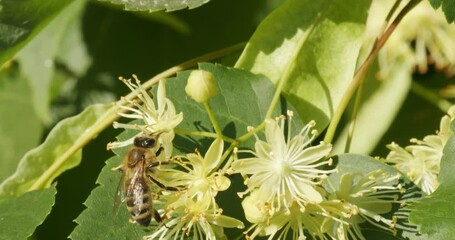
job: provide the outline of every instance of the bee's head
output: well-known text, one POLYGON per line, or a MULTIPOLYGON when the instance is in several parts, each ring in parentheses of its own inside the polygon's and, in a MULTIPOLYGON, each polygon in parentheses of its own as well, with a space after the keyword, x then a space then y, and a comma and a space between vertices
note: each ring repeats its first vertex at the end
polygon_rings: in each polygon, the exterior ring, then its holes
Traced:
POLYGON ((152 148, 156 146, 156 144, 157 140, 155 136, 139 136, 134 139, 134 146, 144 148, 152 148))

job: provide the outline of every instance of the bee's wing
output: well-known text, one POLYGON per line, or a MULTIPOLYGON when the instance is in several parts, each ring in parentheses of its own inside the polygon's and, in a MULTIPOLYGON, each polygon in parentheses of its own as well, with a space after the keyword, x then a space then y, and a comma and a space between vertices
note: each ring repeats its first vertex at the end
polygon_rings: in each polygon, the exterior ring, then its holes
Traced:
POLYGON ((143 167, 140 167, 132 169, 126 169, 124 170, 116 190, 114 202, 113 211, 114 216, 117 215, 120 207, 125 200, 127 196, 141 196, 142 192, 139 193, 138 191, 143 191, 143 189, 138 187, 137 180, 142 177, 143 173, 143 167))
POLYGON ((118 184, 115 194, 114 198, 113 211, 113 215, 115 216, 117 215, 119 210, 119 206, 125 201, 125 188, 124 190, 125 182, 124 184, 125 178, 125 172, 122 172, 121 178, 118 184))

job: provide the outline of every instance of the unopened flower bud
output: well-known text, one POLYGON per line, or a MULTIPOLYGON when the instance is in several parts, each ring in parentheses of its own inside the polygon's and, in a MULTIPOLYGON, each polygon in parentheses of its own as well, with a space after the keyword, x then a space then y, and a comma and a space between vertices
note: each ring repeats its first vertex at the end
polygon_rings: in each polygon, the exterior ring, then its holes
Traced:
POLYGON ((197 102, 202 103, 207 102, 210 97, 214 96, 217 92, 217 87, 215 78, 213 74, 207 71, 201 70, 195 70, 191 72, 191 73, 188 79, 187 86, 186 84, 185 91, 186 93, 197 102))

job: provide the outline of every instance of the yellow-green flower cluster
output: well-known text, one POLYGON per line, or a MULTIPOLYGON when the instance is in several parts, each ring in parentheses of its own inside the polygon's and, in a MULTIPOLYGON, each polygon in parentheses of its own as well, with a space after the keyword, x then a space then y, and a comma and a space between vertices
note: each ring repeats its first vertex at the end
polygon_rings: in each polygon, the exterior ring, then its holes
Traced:
POLYGON ((393 165, 424 191, 425 193, 430 194, 435 191, 439 185, 438 176, 440 168, 440 161, 442 157, 444 146, 453 133, 450 129, 450 123, 455 117, 455 105, 449 109, 448 114, 441 118, 439 131, 434 135, 429 135, 423 138, 423 140, 411 139, 412 144, 403 148, 396 143, 392 143, 387 146, 391 151, 384 160, 386 162, 393 165))
MULTIPOLYGON (((247 220, 252 224, 245 232, 248 239, 253 239, 259 236, 266 236, 270 239, 305 239, 309 236, 315 239, 364 239, 359 226, 362 222, 370 222, 379 227, 393 232, 395 228, 395 221, 381 216, 381 214, 388 213, 402 192, 401 186, 397 184, 398 175, 390 176, 381 170, 373 171, 363 176, 347 173, 342 176, 338 188, 327 191, 322 185, 322 181, 337 170, 330 168, 332 160, 327 158, 331 150, 331 145, 322 142, 314 146, 310 146, 316 136, 316 132, 311 129, 315 122, 310 122, 296 135, 292 137, 291 122, 288 122, 288 128, 285 132, 285 118, 281 117, 276 120, 268 119, 265 123, 265 142, 256 135, 255 151, 238 151, 252 154, 253 157, 236 160, 232 165, 232 172, 242 174, 245 178, 245 184, 248 189, 238 195, 245 197, 242 203, 247 220)), ((292 112, 288 112, 288 118, 292 119, 292 112)))
MULTIPOLYGON (((429 65, 434 65, 437 69, 445 71, 449 75, 455 74, 455 40, 455 25, 448 23, 441 8, 434 10, 428 1, 421 1, 415 8, 410 11, 397 27, 379 54, 379 61, 382 73, 386 75, 389 70, 393 68, 397 61, 404 62, 411 69, 415 69, 422 73, 427 72, 429 65)), ((385 15, 395 1, 385 0, 373 2, 370 16, 371 20, 377 22, 378 15, 385 15), (374 13, 379 11, 381 13, 374 13)), ((407 1, 403 1, 403 6, 407 1)))
POLYGON ((343 205, 342 209, 349 209, 349 211, 345 212, 340 221, 332 221, 333 225, 337 232, 331 234, 333 239, 365 239, 361 232, 360 224, 367 222, 377 227, 386 231, 391 231, 394 235, 397 230, 397 218, 387 219, 380 214, 390 213, 394 204, 405 204, 398 199, 406 190, 397 182, 401 175, 390 175, 383 170, 379 169, 362 176, 358 174, 346 173, 342 175, 339 188, 334 192, 329 195, 328 199, 338 201, 343 205))
POLYGON ((295 202, 287 209, 276 210, 267 204, 257 204, 261 202, 256 191, 247 196, 242 203, 247 219, 253 225, 245 231, 248 239, 253 239, 259 236, 268 236, 268 239, 305 239, 310 236, 314 239, 365 239, 361 231, 360 225, 367 222, 381 229, 395 234, 401 226, 397 224, 397 218, 388 219, 382 215, 390 212, 394 204, 403 204, 398 197, 403 194, 404 190, 397 182, 399 175, 391 176, 382 170, 375 170, 364 175, 347 173, 342 175, 338 189, 331 193, 322 191, 325 199, 320 202, 306 202, 304 210, 295 202))
POLYGON ((223 215, 223 211, 216 203, 215 198, 218 192, 226 190, 230 185, 230 180, 217 170, 222 161, 223 143, 222 139, 216 139, 211 145, 204 158, 199 153, 186 155, 175 159, 175 163, 180 167, 176 168, 161 168, 159 172, 159 179, 166 180, 164 185, 180 188, 178 192, 167 191, 161 194, 159 199, 160 203, 164 208, 169 220, 157 228, 147 239, 182 239, 189 236, 193 239, 209 239, 216 240, 224 237, 223 228, 244 228, 242 221, 223 215))

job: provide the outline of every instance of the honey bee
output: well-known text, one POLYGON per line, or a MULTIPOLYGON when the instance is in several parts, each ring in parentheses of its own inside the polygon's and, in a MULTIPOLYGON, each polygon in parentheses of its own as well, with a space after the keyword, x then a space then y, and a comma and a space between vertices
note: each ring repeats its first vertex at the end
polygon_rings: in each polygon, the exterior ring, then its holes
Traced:
POLYGON ((168 187, 152 177, 152 171, 157 167, 164 164, 169 164, 169 161, 158 161, 157 157, 159 156, 163 148, 157 144, 160 133, 149 136, 139 136, 135 138, 133 146, 129 151, 121 165, 113 169, 122 172, 122 176, 115 195, 114 206, 114 214, 118 209, 120 202, 126 202, 127 208, 134 221, 143 226, 149 226, 152 217, 159 223, 163 222, 163 217, 161 217, 157 210, 153 208, 153 201, 150 184, 153 183, 164 189, 171 191, 178 191, 173 187, 168 187))

